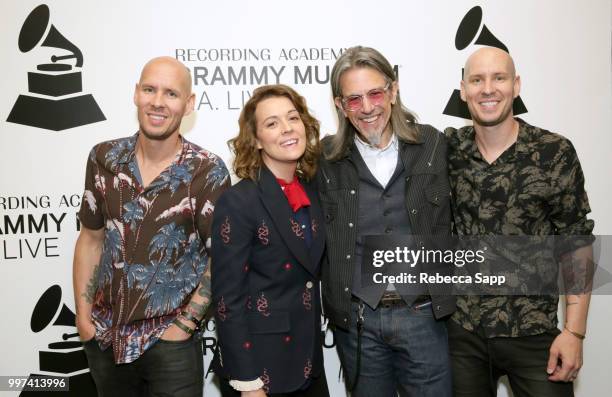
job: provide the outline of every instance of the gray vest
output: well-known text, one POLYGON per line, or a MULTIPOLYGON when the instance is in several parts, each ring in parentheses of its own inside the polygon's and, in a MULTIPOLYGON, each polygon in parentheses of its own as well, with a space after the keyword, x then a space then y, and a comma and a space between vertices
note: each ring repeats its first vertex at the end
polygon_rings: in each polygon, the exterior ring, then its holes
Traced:
MULTIPOLYGON (((406 208, 405 199, 405 183, 407 174, 398 154, 397 167, 387 185, 383 188, 370 171, 356 147, 351 153, 351 158, 357 169, 359 180, 359 200, 354 272, 352 290, 353 295, 361 299, 371 307, 375 309, 386 289, 396 289, 400 294, 405 295, 403 285, 376 284, 363 286, 361 267, 363 248, 363 236, 400 234, 405 235, 412 233, 411 224, 406 208)), ((418 292, 414 286, 410 286, 410 294, 415 296, 426 292, 425 288, 418 292)))

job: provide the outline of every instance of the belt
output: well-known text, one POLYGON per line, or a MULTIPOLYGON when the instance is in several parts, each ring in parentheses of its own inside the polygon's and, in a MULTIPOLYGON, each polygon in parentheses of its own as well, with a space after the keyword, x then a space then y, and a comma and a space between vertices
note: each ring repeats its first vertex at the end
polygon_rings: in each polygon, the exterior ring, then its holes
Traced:
MULTIPOLYGON (((407 306, 407 305, 403 298, 395 291, 388 291, 383 294, 380 300, 377 307, 381 307, 386 308, 396 307, 407 306)), ((411 306, 415 307, 414 306, 429 302, 431 301, 431 296, 423 294, 416 297, 416 299, 412 302, 411 306)), ((352 295, 351 301, 356 302, 360 302, 360 299, 352 295)))

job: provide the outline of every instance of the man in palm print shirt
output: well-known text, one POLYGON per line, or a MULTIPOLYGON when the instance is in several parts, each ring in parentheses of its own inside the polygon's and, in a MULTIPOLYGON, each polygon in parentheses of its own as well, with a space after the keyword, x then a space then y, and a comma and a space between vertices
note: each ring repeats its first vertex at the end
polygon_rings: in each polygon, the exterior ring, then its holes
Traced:
MULTIPOLYGON (((586 217, 590 210, 584 186, 584 177, 575 151, 570 141, 560 135, 532 126, 513 116, 512 105, 520 90, 520 78, 516 75, 513 61, 509 54, 496 48, 485 47, 472 54, 466 63, 461 88, 462 99, 466 101, 472 116, 473 126, 446 129, 449 145, 449 166, 456 230, 459 235, 536 236, 560 235, 566 238, 561 264, 576 261, 583 265, 591 259, 592 253, 589 244, 594 223, 586 217)), ((582 364, 582 351, 590 293, 573 294, 567 293, 566 323, 560 331, 557 327, 558 295, 500 296, 463 296, 458 298, 458 308, 449 323, 449 339, 453 370, 454 395, 459 396, 495 396, 499 376, 507 374, 515 396, 573 396, 572 384, 582 364)), ((519 279, 537 278, 538 270, 529 262, 516 263, 519 279)))
POLYGON ((183 138, 179 133, 182 117, 193 111, 194 100, 188 68, 172 58, 162 57, 147 62, 135 89, 134 101, 138 111, 139 131, 133 136, 104 142, 95 146, 90 153, 87 164, 84 196, 79 215, 82 227, 75 249, 74 266, 74 285, 77 313, 77 326, 85 348, 92 374, 100 395, 124 396, 143 395, 147 389, 150 395, 196 396, 202 395, 203 381, 201 342, 192 336, 210 301, 210 270, 207 265, 212 213, 216 199, 230 183, 227 170, 221 159, 183 138))

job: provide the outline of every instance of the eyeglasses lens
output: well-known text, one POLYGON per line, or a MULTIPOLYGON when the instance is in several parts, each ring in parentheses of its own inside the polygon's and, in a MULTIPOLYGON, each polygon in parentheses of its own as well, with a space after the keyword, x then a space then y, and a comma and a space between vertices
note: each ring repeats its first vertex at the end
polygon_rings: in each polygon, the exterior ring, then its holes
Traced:
MULTIPOLYGON (((356 111, 362 109, 363 105, 363 96, 358 95, 346 97, 344 101, 344 105, 347 110, 356 111)), ((374 106, 378 106, 383 102, 385 93, 385 89, 376 89, 369 91, 366 95, 370 104, 374 106)))

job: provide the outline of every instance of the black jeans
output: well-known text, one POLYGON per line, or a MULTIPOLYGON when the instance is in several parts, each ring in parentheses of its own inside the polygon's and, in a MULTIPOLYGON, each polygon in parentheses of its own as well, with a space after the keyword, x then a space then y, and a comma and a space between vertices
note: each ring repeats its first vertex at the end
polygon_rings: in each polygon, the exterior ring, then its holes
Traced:
POLYGON ((555 382, 548 381, 546 370, 550 346, 560 331, 556 328, 542 334, 530 336, 510 338, 506 337, 485 338, 474 332, 468 331, 452 320, 448 320, 449 343, 452 367, 454 397, 495 397, 497 393, 497 384, 500 376, 507 375, 514 397, 574 397, 573 383, 555 382))
POLYGON ((92 340, 84 343, 84 348, 99 397, 143 397, 147 396, 156 397, 203 397, 203 370, 202 343, 200 338, 193 337, 185 341, 169 341, 159 340, 139 358, 132 363, 115 365, 111 348, 101 351, 96 341, 92 340))

